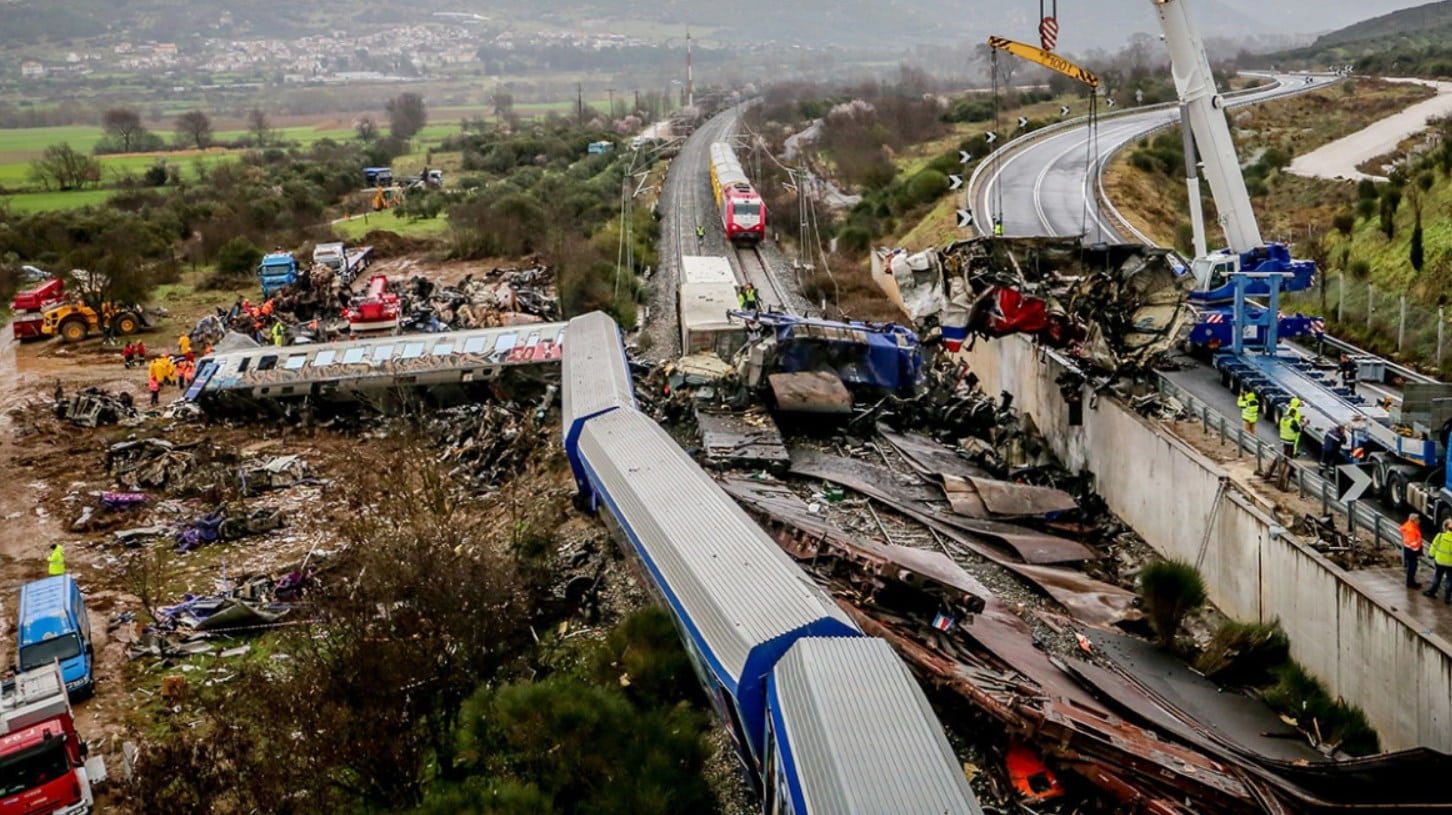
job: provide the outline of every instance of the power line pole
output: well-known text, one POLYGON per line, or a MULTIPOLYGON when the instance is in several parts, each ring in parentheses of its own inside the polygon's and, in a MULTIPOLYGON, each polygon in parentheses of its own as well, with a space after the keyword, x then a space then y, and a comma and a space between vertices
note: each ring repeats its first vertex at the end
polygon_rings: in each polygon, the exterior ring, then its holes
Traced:
POLYGON ((686 107, 694 107, 693 69, 692 56, 692 41, 689 29, 688 28, 686 37, 687 45, 687 83, 686 92, 687 94, 686 107))
POLYGON ((615 111, 613 98, 614 88, 608 88, 607 91, 609 95, 609 118, 612 122, 615 117, 615 111))
POLYGON ((583 104, 582 85, 581 83, 577 83, 577 124, 583 127, 583 104))

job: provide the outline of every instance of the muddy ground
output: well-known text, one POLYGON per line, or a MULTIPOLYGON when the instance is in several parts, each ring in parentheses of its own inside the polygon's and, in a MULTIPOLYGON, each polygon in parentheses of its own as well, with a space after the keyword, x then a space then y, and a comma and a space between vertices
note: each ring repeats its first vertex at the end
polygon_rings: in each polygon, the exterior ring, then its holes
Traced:
MULTIPOLYGON (((278 425, 173 420, 164 410, 147 411, 147 372, 142 364, 127 370, 116 346, 104 347, 97 338, 73 346, 54 341, 18 343, 7 324, 0 339, 0 456, 6 476, 0 505, 7 534, 0 538, 0 649, 14 662, 15 607, 21 585, 46 575, 46 556, 55 540, 65 544, 67 566, 86 594, 95 643, 97 684, 94 697, 76 703, 79 732, 104 755, 113 777, 122 771, 121 745, 145 729, 148 716, 167 715, 156 693, 163 675, 182 670, 191 682, 208 682, 217 671, 167 664, 154 657, 128 658, 129 643, 150 619, 139 594, 150 594, 157 605, 179 602, 184 592, 212 594, 222 579, 264 573, 278 575, 306 559, 327 556, 337 512, 328 502, 335 485, 359 465, 358 438, 319 429, 300 431, 278 425), (72 525, 86 506, 97 506, 100 491, 120 488, 105 468, 106 449, 113 443, 137 438, 159 438, 179 445, 207 439, 219 450, 241 457, 299 454, 318 482, 262 493, 245 500, 246 508, 282 507, 287 524, 276 532, 175 554, 170 538, 129 549, 113 542, 114 531, 198 516, 218 494, 183 497, 203 484, 149 490, 145 507, 116 514, 97 509, 91 528, 73 532, 72 525), (77 428, 51 414, 56 391, 69 395, 87 386, 130 395, 144 417, 136 426, 77 428), (128 614, 136 623, 119 623, 128 614)), ((234 293, 167 290, 156 299, 170 313, 141 336, 150 352, 175 351, 178 338, 219 303, 232 301, 234 293)), ((422 257, 402 257, 377 262, 369 271, 396 277, 421 275, 445 286, 514 262, 439 263, 422 257)), ((102 812, 124 812, 111 795, 102 795, 102 812)), ((162 407, 182 394, 173 387, 162 393, 162 407)))

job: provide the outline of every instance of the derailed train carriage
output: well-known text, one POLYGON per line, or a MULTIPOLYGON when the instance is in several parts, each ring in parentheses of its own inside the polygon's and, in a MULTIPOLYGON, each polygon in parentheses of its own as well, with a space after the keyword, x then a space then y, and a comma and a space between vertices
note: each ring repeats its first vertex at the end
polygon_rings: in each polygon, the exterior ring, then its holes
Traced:
POLYGON ((196 373, 184 396, 211 413, 271 411, 286 412, 303 403, 320 410, 361 401, 384 407, 414 399, 441 406, 489 395, 502 379, 525 384, 557 382, 557 364, 562 355, 565 323, 537 323, 523 325, 450 332, 386 336, 327 343, 280 346, 267 345, 220 352, 199 360, 196 373))
POLYGON ((980 813, 980 808, 921 689, 885 642, 864 636, 847 615, 700 469, 658 424, 637 410, 618 329, 610 318, 599 312, 572 319, 563 363, 564 443, 585 507, 606 510, 607 522, 639 564, 649 587, 671 612, 696 671, 770 814, 980 813))

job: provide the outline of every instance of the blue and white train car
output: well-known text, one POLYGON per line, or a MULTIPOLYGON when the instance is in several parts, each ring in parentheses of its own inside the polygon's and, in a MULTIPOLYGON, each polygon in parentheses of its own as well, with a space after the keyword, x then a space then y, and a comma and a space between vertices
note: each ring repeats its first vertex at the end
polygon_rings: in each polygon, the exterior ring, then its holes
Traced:
POLYGON ((767 677, 776 663, 800 637, 861 636, 854 623, 651 418, 632 409, 617 409, 587 420, 577 439, 577 454, 596 505, 604 505, 645 568, 650 582, 673 612, 703 683, 752 771, 760 773, 765 735, 767 677))
POLYGON ((671 612, 698 675, 763 796, 764 811, 777 815, 982 814, 921 690, 884 641, 864 637, 853 622, 650 417, 637 411, 618 330, 611 319, 596 312, 570 321, 563 370, 564 443, 586 507, 606 509, 607 522, 638 559, 649 585, 671 612))
POLYGON ((801 639, 775 668, 769 686, 769 721, 764 811, 786 815, 806 813, 863 813, 915 815, 919 813, 961 813, 981 810, 925 695, 888 643, 878 638, 801 639))

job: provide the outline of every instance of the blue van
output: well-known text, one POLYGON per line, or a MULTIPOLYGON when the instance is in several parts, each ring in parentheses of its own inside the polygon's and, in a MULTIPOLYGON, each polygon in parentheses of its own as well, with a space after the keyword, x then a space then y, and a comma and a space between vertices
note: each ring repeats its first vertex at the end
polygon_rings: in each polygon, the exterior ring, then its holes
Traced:
POLYGON ((92 638, 89 619, 81 592, 69 574, 49 577, 26 584, 21 589, 17 635, 19 671, 23 672, 59 660, 68 695, 82 698, 94 690, 92 638))

